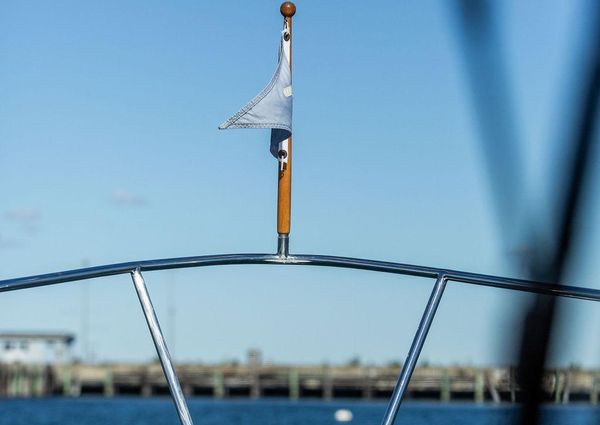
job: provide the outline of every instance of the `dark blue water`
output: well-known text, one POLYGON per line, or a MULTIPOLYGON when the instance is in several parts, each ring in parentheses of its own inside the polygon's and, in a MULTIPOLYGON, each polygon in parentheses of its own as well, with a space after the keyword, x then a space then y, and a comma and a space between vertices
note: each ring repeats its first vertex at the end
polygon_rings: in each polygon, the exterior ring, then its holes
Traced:
MULTIPOLYGON (((0 400, 0 425, 142 425, 175 425, 179 424, 172 402, 167 398, 142 399, 138 398, 92 398, 70 399, 57 398, 36 400, 0 400)), ((345 402, 260 400, 221 401, 206 399, 190 399, 190 409, 196 425, 344 425, 334 420, 334 412, 341 408, 352 410, 354 416, 353 420, 344 424, 352 425, 380 424, 385 408, 385 403, 354 401, 345 402)), ((517 409, 510 405, 500 405, 448 404, 407 402, 402 406, 396 425, 501 425, 515 423, 517 409)), ((570 406, 549 406, 544 408, 544 423, 548 425, 574 425, 599 423, 599 409, 586 405, 572 405, 570 406)))

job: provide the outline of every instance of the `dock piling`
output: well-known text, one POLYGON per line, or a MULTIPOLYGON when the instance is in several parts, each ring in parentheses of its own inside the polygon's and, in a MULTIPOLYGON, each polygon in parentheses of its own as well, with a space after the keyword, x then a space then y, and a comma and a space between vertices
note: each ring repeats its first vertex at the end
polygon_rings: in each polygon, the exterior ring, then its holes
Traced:
POLYGON ((483 403, 485 399, 485 392, 484 394, 485 386, 485 380, 483 370, 477 369, 476 371, 474 387, 474 401, 477 403, 483 403))
POLYGON ((292 400, 297 400, 300 395, 300 383, 298 369, 292 368, 289 372, 288 384, 289 386, 289 398, 292 400))
POLYGON ((440 397, 441 402, 449 402, 451 399, 451 381, 449 371, 448 369, 444 369, 441 381, 440 397))
POLYGON ((213 385, 213 397, 220 399, 224 398, 225 394, 225 388, 224 383, 223 372, 219 367, 213 371, 212 381, 213 385))

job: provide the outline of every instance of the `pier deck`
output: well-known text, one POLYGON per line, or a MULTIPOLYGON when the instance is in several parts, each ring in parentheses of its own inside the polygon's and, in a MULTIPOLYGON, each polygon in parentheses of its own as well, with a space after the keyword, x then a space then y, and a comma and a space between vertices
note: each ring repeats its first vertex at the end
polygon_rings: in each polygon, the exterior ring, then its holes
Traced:
MULTIPOLYGON (((237 397, 259 398, 268 397, 337 399, 342 398, 389 399, 399 372, 399 367, 337 366, 297 366, 275 365, 250 366, 244 365, 183 365, 176 366, 183 389, 188 396, 200 396, 220 398, 237 397)), ((36 397, 52 395, 61 395, 75 397, 89 395, 135 395, 145 397, 168 394, 168 388, 159 363, 143 364, 100 364, 96 365, 76 364, 60 366, 52 366, 8 364, 0 365, 0 397, 36 397)), ((520 393, 513 368, 435 367, 417 367, 410 384, 407 398, 423 400, 493 402, 519 402, 520 393)), ((597 404, 600 387, 600 370, 569 369, 547 370, 544 385, 547 401, 556 403, 583 402, 597 404)))

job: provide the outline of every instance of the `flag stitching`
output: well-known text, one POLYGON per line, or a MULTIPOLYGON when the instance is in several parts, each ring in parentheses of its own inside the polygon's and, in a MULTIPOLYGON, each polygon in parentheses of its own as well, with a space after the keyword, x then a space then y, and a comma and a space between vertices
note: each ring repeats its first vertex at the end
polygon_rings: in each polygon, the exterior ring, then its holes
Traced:
POLYGON ((254 98, 237 113, 218 127, 221 129, 225 129, 232 126, 235 126, 239 128, 265 128, 266 126, 270 126, 270 128, 275 128, 289 131, 291 134, 291 127, 287 125, 279 123, 244 124, 235 124, 238 120, 248 113, 254 106, 270 93, 276 83, 280 73, 281 67, 281 62, 285 60, 287 61, 283 47, 283 42, 281 42, 280 47, 279 58, 276 71, 268 85, 254 98))

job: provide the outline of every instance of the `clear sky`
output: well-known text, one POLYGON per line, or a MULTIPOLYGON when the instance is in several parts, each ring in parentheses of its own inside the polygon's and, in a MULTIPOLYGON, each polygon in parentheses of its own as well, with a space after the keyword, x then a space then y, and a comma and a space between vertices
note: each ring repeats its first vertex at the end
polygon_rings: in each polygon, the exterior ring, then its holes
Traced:
MULTIPOLYGON (((0 279, 129 260, 235 252, 273 252, 275 248, 276 161, 268 154, 268 130, 217 131, 217 126, 263 88, 274 71, 281 20, 278 1, 100 1, 7 1, 0 2, 0 231, 0 279)), ((447 1, 320 2, 298 0, 294 26, 294 153, 291 251, 372 258, 514 276, 520 274, 498 228, 452 12, 447 1)), ((218 361, 244 357, 248 347, 261 347, 267 360, 286 362, 344 362, 357 355, 367 363, 403 359, 433 284, 429 280, 332 269, 232 266, 145 274, 157 311, 177 361, 218 361)), ((585 1, 519 2, 515 0, 497 4, 522 150, 527 168, 528 204, 542 222, 551 196, 557 193, 551 179, 561 158, 561 138, 577 55, 584 31, 585 1)), ((0 294, 0 330, 90 331, 76 346, 77 354, 91 360, 149 360, 155 354, 129 277, 120 277, 0 294)), ((513 360, 513 345, 523 297, 509 292, 450 283, 421 357, 435 363, 507 364, 513 360)), ((600 364, 599 306, 583 301, 569 301, 556 362, 595 365, 600 364)), ((589 192, 582 253, 569 282, 598 288, 600 241, 597 201, 599 189, 589 192)))

